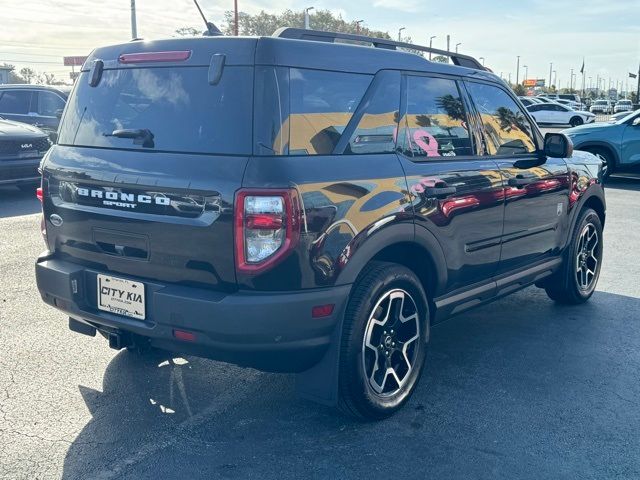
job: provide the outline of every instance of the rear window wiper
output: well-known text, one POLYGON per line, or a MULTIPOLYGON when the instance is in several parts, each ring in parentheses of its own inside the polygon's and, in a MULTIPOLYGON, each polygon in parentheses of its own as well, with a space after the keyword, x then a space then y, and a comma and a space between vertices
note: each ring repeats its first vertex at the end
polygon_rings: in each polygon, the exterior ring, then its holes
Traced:
POLYGON ((154 136, 150 130, 146 129, 117 129, 112 132, 102 134, 105 136, 111 136, 121 138, 129 138, 134 140, 134 144, 140 145, 144 148, 154 148, 154 136))

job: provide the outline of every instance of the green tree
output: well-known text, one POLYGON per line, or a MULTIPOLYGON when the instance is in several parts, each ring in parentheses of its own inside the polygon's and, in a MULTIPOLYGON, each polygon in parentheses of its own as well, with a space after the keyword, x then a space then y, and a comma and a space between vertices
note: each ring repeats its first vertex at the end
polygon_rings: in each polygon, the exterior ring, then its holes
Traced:
POLYGON ((526 95, 526 91, 525 87, 521 84, 517 84, 514 86, 512 86, 512 88, 514 92, 517 96, 522 96, 526 95))
MULTIPOLYGON (((243 12, 239 12, 238 18, 239 34, 253 36, 269 36, 280 27, 289 27, 304 28, 304 12, 287 9, 279 14, 272 14, 262 11, 254 15, 243 12)), ((330 10, 318 10, 310 16, 310 27, 316 30, 350 33, 358 33, 358 26, 355 21, 345 21, 341 15, 334 15, 330 10)), ((220 29, 227 35, 232 35, 234 31, 234 14, 231 10, 224 13, 224 19, 220 29)), ((390 39, 388 32, 376 31, 361 25, 359 32, 361 35, 390 39)))
POLYGON ((182 27, 177 29, 176 29, 174 33, 178 36, 183 37, 196 36, 200 36, 203 32, 194 27, 182 27))
POLYGON ((36 78, 36 72, 32 69, 28 67, 25 67, 20 70, 20 76, 24 79, 26 83, 29 83, 36 78))
POLYGON ((449 58, 445 56, 442 55, 432 56, 432 61, 442 63, 449 63, 449 58))

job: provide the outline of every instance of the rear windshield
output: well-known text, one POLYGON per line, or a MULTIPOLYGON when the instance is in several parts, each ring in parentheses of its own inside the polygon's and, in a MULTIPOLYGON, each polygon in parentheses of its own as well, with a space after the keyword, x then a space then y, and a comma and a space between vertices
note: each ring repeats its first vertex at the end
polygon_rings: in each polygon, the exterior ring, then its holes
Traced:
POLYGON ((60 130, 58 143, 66 145, 128 149, 145 149, 176 152, 230 154, 250 154, 252 147, 251 135, 253 67, 228 66, 224 70, 221 80, 217 85, 209 85, 207 67, 155 68, 135 68, 104 71, 99 84, 93 88, 88 83, 89 72, 82 73, 77 81, 78 85, 70 99, 60 130))

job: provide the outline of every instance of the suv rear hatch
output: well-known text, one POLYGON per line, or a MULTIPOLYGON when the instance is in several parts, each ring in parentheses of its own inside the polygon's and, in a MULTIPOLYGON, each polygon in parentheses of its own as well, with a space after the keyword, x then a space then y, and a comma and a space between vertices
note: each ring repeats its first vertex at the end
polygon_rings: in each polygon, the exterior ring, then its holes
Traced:
POLYGON ((235 191, 241 186, 244 169, 252 149, 253 39, 199 38, 153 42, 135 42, 94 51, 83 69, 67 105, 61 124, 58 144, 49 151, 43 170, 44 206, 49 250, 60 256, 97 269, 154 280, 226 290, 236 288, 233 250, 233 201, 235 191))

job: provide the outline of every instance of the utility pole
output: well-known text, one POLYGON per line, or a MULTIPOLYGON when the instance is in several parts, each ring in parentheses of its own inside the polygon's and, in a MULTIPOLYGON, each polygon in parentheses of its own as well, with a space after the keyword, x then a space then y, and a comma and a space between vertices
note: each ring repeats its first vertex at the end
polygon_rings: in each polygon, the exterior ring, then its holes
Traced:
POLYGON ((548 87, 550 90, 552 83, 552 72, 553 62, 550 63, 549 78, 549 83, 548 87))
POLYGON ((570 91, 573 90, 573 78, 574 72, 573 74, 573 69, 571 69, 570 74, 570 82, 569 89, 570 91))
POLYGON ((516 85, 519 84, 519 75, 520 61, 520 57, 518 54, 517 59, 516 77, 516 85))
MULTIPOLYGON (((429 40, 429 48, 432 48, 432 42, 435 37, 436 39, 436 36, 431 36, 429 40)), ((429 60, 433 59, 432 58, 432 52, 429 52, 429 60)))
POLYGON ((239 36, 239 20, 238 5, 238 1, 234 0, 234 34, 235 36, 239 36))
POLYGON ((137 30, 136 11, 136 7, 135 0, 131 0, 131 35, 132 39, 138 38, 137 35, 137 30))
POLYGON ((304 28, 306 29, 310 29, 310 22, 309 11, 315 8, 312 6, 307 8, 304 11, 304 28))
POLYGON ((636 95, 637 93, 636 99, 636 103, 639 103, 640 105, 640 63, 639 65, 637 75, 637 81, 638 79, 637 86, 637 90, 636 95))

